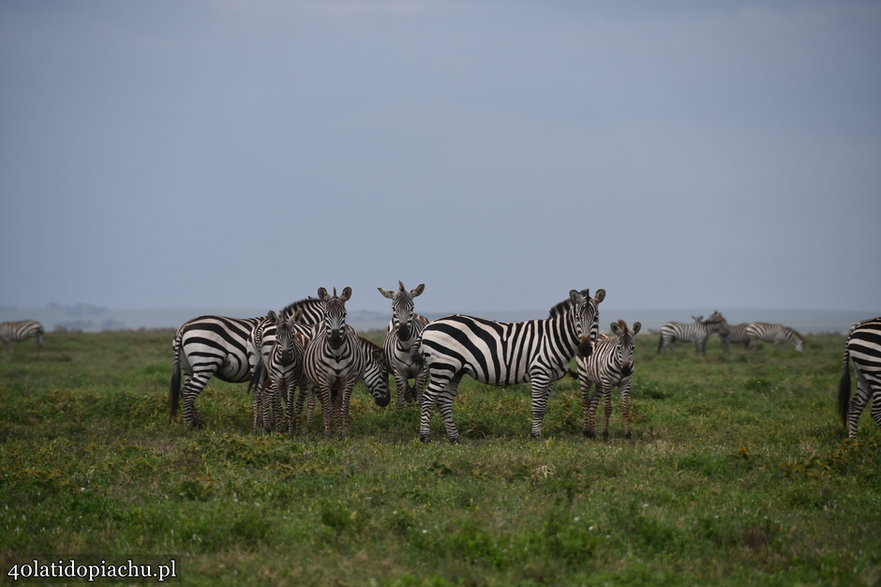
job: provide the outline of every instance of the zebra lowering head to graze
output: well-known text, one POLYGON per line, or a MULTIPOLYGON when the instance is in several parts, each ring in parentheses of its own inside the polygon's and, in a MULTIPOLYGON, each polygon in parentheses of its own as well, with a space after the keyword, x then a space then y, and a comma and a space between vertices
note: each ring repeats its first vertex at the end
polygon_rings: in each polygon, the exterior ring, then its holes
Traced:
POLYGON ((22 320, 20 321, 14 321, 0 322, 0 338, 3 342, 5 348, 9 350, 11 342, 22 342, 30 338, 34 338, 36 350, 42 348, 43 344, 43 336, 45 332, 44 328, 40 322, 33 320, 22 320))
POLYGON ((852 325, 844 349, 841 375, 839 383, 838 406, 842 419, 847 428, 849 438, 856 437, 859 419, 871 396, 871 416, 881 429, 881 316, 852 325), (857 392, 851 399, 851 386, 849 365, 853 366, 857 382, 857 392))
POLYGON ((624 422, 625 438, 632 438, 631 427, 629 392, 633 370, 633 358, 635 347, 635 335, 641 330, 641 322, 634 322, 630 331, 624 319, 611 323, 610 327, 614 336, 600 335, 597 340, 592 353, 587 357, 577 356, 577 374, 581 389, 584 420, 583 434, 591 438, 595 438, 595 416, 600 394, 604 400, 604 425, 603 438, 607 440, 609 436, 609 423, 612 411, 611 392, 613 387, 619 387, 624 422), (589 393, 594 386, 594 394, 589 393))
POLYGON ((761 322, 755 322, 747 325, 747 334, 749 338, 748 348, 754 351, 757 348, 756 341, 770 342, 775 344, 775 349, 779 350, 787 341, 793 344, 797 352, 803 352, 804 344, 804 340, 803 336, 793 329, 782 324, 776 324, 761 322))
POLYGON ((723 353, 727 355, 729 352, 730 344, 741 344, 747 350, 750 341, 747 331, 748 323, 740 323, 733 325, 727 325, 727 334, 723 335, 720 332, 720 336, 722 341, 723 353))
POLYGON ((429 323, 424 329, 418 353, 426 364, 430 378, 421 406, 420 439, 424 442, 430 441, 430 418, 433 407, 438 406, 450 442, 458 443, 459 434, 452 417, 452 404, 463 376, 468 375, 480 382, 501 386, 529 381, 531 385, 532 415, 532 437, 540 437, 542 423, 552 382, 567 374, 569 364, 577 352, 585 356, 591 355, 598 330, 598 305, 605 298, 605 290, 599 289, 592 299, 588 291, 572 289, 567 300, 552 307, 548 319, 514 323, 506 323, 463 315, 452 315, 429 323))
POLYGON ((298 323, 301 314, 298 309, 293 316, 285 317, 272 311, 268 312, 266 318, 255 327, 249 340, 249 361, 252 366, 253 373, 250 387, 252 392, 253 420, 252 428, 255 433, 261 428, 266 432, 277 430, 291 430, 291 414, 292 398, 296 387, 305 383, 305 376, 303 367, 304 357, 305 338, 298 323), (282 426, 282 398, 286 404, 285 422, 282 426))
MULTIPOLYGON (((338 297, 335 291, 331 297, 323 286, 318 291, 319 299, 325 303, 324 326, 316 329, 315 337, 306 346, 305 365, 306 375, 314 386, 322 406, 325 437, 331 437, 331 417, 336 417, 338 434, 342 437, 348 436, 349 405, 352 389, 364 370, 368 357, 354 329, 346 323, 345 302, 351 298, 352 289, 346 286, 338 297)), ((377 405, 386 406, 389 400, 387 386, 385 397, 376 399, 377 405)))
POLYGON ((423 283, 408 292, 403 283, 399 281, 399 287, 397 291, 376 288, 385 297, 392 300, 392 314, 383 346, 385 356, 396 383, 396 406, 402 408, 405 401, 420 402, 427 377, 425 366, 413 360, 414 344, 429 321, 424 316, 414 313, 414 298, 422 293, 425 287, 423 283), (410 386, 409 381, 411 377, 415 379, 414 386, 410 386))
POLYGON ((705 322, 702 316, 692 316, 693 324, 688 324, 674 321, 665 323, 661 326, 658 349, 658 354, 667 349, 671 352, 675 352, 675 345, 676 341, 695 342, 695 355, 706 355, 706 341, 711 334, 718 332, 727 324, 716 310, 705 322))

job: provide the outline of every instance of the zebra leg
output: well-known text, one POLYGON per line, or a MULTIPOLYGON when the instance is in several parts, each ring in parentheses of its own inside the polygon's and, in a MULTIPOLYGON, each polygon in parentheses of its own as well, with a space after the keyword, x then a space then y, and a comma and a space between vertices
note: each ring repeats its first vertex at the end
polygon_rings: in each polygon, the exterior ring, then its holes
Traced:
POLYGON ((595 414, 598 397, 597 393, 589 394, 593 385, 588 383, 582 387, 583 425, 583 434, 589 438, 595 438, 595 414))
POLYGON ((252 434, 256 434, 258 432, 258 428, 261 422, 260 414, 261 410, 260 401, 260 395, 259 384, 255 386, 252 386, 251 391, 252 415, 252 434))
POLYGON ((339 415, 339 420, 340 424, 338 430, 339 435, 341 439, 348 437, 349 427, 349 411, 351 394, 355 383, 353 379, 350 383, 346 384, 340 394, 341 398, 341 407, 339 415))
POLYGON ((327 385, 323 384, 318 390, 319 398, 322 403, 324 435, 325 439, 330 439, 331 435, 331 418, 333 411, 333 404, 331 395, 331 391, 327 385))
POLYGON ((417 404, 421 405, 426 384, 427 380, 427 370, 421 368, 416 376, 414 386, 415 396, 415 400, 417 404))
POLYGON ((396 368, 393 375, 394 377, 396 388, 396 407, 399 409, 403 409, 405 401, 405 397, 407 392, 407 380, 398 368, 396 368))
POLYGON ((460 440, 460 436, 452 416, 452 404, 457 394, 458 386, 461 376, 453 378, 447 385, 445 392, 441 394, 438 400, 438 408, 443 420, 448 439, 451 444, 459 444, 460 440))
POLYGON ((881 389, 876 389, 873 395, 872 400, 872 406, 871 413, 872 417, 880 429, 881 427, 881 389))
POLYGON ((603 437, 606 442, 609 438, 609 428, 612 410, 611 394, 612 386, 604 382, 602 392, 604 403, 604 426, 603 437))
POLYGON ((867 404, 869 396, 867 382, 858 369, 855 369, 857 376, 857 391, 851 399, 848 408, 847 422, 848 426, 848 438, 856 438, 860 416, 867 404))
POLYGON ((629 440, 632 439, 631 424, 630 399, 629 391, 631 380, 627 378, 619 384, 620 398, 624 423, 625 438, 629 440))
POLYGON ((204 422, 195 407, 195 400, 207 383, 211 375, 199 374, 198 376, 194 374, 187 381, 182 392, 182 409, 184 421, 192 428, 201 428, 204 422))
MULTIPOLYGON (((313 383, 306 382, 300 386, 299 391, 297 394, 296 402, 293 415, 294 421, 294 427, 293 429, 294 433, 299 435, 302 432, 301 427, 301 418, 303 406, 306 396, 306 394, 310 394, 313 399, 314 397, 313 383)), ((308 429, 308 424, 306 426, 308 429)))
POLYGON ((550 383, 542 374, 532 378, 531 398, 532 404, 532 421, 531 438, 542 438, 542 425, 543 419, 547 410, 547 402, 550 389, 550 383))
POLYGON ((270 395, 273 419, 272 420, 272 428, 276 431, 282 431, 283 416, 282 401, 282 396, 281 396, 284 383, 284 380, 278 380, 273 383, 270 395))

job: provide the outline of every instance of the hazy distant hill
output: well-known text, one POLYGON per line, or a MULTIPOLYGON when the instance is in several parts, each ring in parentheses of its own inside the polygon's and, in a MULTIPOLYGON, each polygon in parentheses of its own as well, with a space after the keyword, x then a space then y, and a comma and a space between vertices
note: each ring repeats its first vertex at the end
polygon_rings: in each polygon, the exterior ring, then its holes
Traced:
MULTIPOLYGON (((42 308, 0 307, 0 321, 15 320, 28 318, 39 320, 50 331, 60 328, 90 332, 106 330, 176 328, 185 321, 202 314, 216 314, 240 317, 261 316, 266 310, 243 308, 114 309, 87 304, 68 306, 51 304, 42 308)), ((730 323, 761 321, 784 323, 804 333, 846 332, 854 322, 880 315, 881 310, 862 312, 849 311, 746 309, 719 309, 730 323)), ((708 316, 714 309, 635 310, 619 309, 601 306, 600 329, 607 332, 610 322, 623 319, 629 323, 641 321, 644 331, 658 329, 665 321, 691 322, 691 315, 708 316)), ((391 313, 353 309, 348 312, 349 322, 358 330, 385 329, 391 313)), ((547 317, 547 310, 496 312, 495 311, 471 312, 476 315, 503 321, 518 321, 547 317)), ((451 312, 431 312, 420 309, 431 320, 451 312)))

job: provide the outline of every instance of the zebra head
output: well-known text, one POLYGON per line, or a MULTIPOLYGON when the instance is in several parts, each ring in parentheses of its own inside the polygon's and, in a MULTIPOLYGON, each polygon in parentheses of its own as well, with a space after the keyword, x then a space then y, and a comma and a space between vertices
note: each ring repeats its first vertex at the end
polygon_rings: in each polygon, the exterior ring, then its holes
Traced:
POLYGON ((412 329, 414 305, 413 298, 419 295, 423 292, 425 285, 421 284, 408 292, 403 283, 399 280, 399 287, 398 291, 394 291, 377 288, 380 293, 385 297, 392 300, 392 316, 393 326, 397 333, 400 340, 405 341, 409 340, 412 334, 412 329))
POLYGON ((598 307, 599 303, 603 301, 606 293, 604 289, 598 289, 593 298, 590 297, 589 288, 580 291, 572 289, 570 293, 568 304, 568 310, 578 342, 578 354, 584 357, 589 357, 593 350, 593 343, 597 340, 598 330, 598 320, 599 316, 598 307))
POLYGON ((298 309, 293 316, 286 317, 282 314, 277 315, 271 310, 267 316, 269 320, 275 322, 276 328, 276 336, 273 351, 274 356, 279 364, 286 366, 290 365, 295 361, 296 346, 302 347, 302 340, 296 330, 296 323, 301 318, 301 314, 298 309))
POLYGON ((331 348, 338 349, 343 343, 345 339, 346 329, 346 316, 345 302, 351 297, 352 289, 348 286, 343 289, 341 296, 337 296, 336 287, 332 296, 328 294, 327 290, 323 287, 318 289, 318 295, 320 300, 325 303, 325 312, 324 317, 327 339, 331 348))
POLYGON ((624 376, 630 376, 633 371, 633 355, 635 348, 635 335, 641 330, 641 323, 637 322, 633 323, 632 330, 628 330, 627 324, 623 319, 616 322, 612 322, 610 326, 612 333, 618 337, 617 352, 621 367, 621 374, 624 376))
POLYGON ((717 332, 722 336, 727 336, 729 330, 727 321, 724 317, 718 310, 715 310, 703 323, 709 326, 709 332, 717 332))

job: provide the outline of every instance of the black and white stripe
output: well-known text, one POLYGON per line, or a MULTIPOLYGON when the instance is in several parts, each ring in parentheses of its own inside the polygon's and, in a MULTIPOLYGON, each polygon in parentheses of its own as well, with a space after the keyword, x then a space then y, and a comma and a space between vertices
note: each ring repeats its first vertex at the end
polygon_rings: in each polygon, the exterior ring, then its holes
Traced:
POLYGON ((548 395, 553 382, 567 373, 569 364, 577 352, 588 356, 597 337, 598 305, 606 295, 601 288, 592 299, 588 290, 571 290, 568 299, 552 308, 549 319, 514 323, 506 323, 463 315, 452 315, 432 322, 424 329, 418 354, 424 358, 430 377, 430 382, 423 396, 420 423, 420 437, 423 442, 430 441, 430 418, 432 408, 437 405, 443 419, 448 439, 453 443, 459 442, 459 434, 452 417, 452 405, 461 378, 466 374, 481 382, 501 386, 529 381, 532 389, 532 437, 540 437, 542 421, 546 411, 548 395))
POLYGON ((252 372, 248 356, 248 341, 253 329, 264 318, 235 318, 212 315, 205 315, 188 321, 179 328, 172 341, 173 358, 170 397, 170 413, 173 418, 177 412, 179 400, 181 400, 184 421, 191 427, 201 427, 203 422, 195 407, 195 400, 212 376, 231 383, 242 383, 250 380, 252 372), (180 388, 182 370, 187 377, 182 392, 180 388))
POLYGON ((641 322, 635 322, 630 331, 624 319, 610 324, 614 336, 600 335, 594 346, 593 352, 587 357, 577 356, 578 377, 581 389, 584 420, 584 434, 591 438, 595 438, 595 416, 599 398, 602 394, 604 401, 604 440, 609 438, 609 423, 612 409, 611 392, 613 387, 619 387, 624 423, 625 437, 631 439, 630 397, 629 393, 633 371, 633 359, 635 347, 635 335, 641 330, 641 322), (595 391, 590 395, 592 386, 595 391))
POLYGON ((749 338, 749 348, 755 350, 757 341, 769 342, 774 343, 776 349, 780 349, 786 342, 791 342, 794 346, 796 351, 802 352, 804 347, 804 339, 801 334, 789 327, 782 324, 759 322, 755 322, 747 325, 747 334, 749 338))
POLYGON ((720 331, 720 336, 722 341, 723 353, 728 355, 731 344, 740 344, 746 349, 749 345, 749 337, 747 331, 748 323, 741 323, 733 325, 727 324, 727 332, 720 331))
POLYGON ((405 400, 411 402, 415 401, 420 402, 427 378, 427 372, 424 366, 413 359, 414 346, 429 320, 423 316, 414 313, 414 298, 422 293, 425 286, 421 284, 408 291, 400 280, 398 291, 376 288, 385 297, 392 300, 392 317, 389 323, 383 346, 385 357, 396 383, 396 406, 402 409, 405 400), (410 379, 415 379, 413 386, 408 383, 410 379))
POLYGON ((725 323, 720 313, 716 311, 705 322, 702 316, 692 316, 693 323, 689 324, 672 321, 663 324, 660 331, 658 354, 666 349, 674 353, 676 341, 694 342, 696 355, 706 355, 706 341, 711 334, 718 332, 722 329, 725 323))
POLYGON ((856 437, 859 419, 871 396, 871 416, 881 429, 881 316, 855 324, 851 329, 845 345, 841 376, 839 384, 838 405, 839 411, 848 431, 848 437, 852 438, 856 437), (857 392, 852 398, 849 365, 853 366, 857 381, 857 392))
POLYGON ((19 321, 14 321, 0 322, 0 338, 3 342, 6 349, 10 349, 10 342, 22 342, 30 338, 34 338, 35 342, 35 348, 40 349, 43 344, 43 336, 45 332, 44 328, 40 322, 33 320, 23 320, 19 321))
POLYGON ((271 312, 255 327, 249 340, 249 359, 253 372, 251 383, 253 414, 253 431, 291 430, 291 409, 293 395, 296 387, 305 383, 304 364, 304 351, 307 333, 311 331, 311 327, 298 324, 300 314, 299 310, 287 317, 271 312), (282 425, 282 399, 286 406, 285 421, 282 425))
MULTIPOLYGON (((345 287, 340 296, 328 294, 325 288, 318 289, 319 299, 325 303, 324 326, 317 328, 314 338, 307 344, 305 356, 305 371, 309 381, 313 384, 322 406, 325 438, 331 436, 331 416, 336 418, 338 435, 345 437, 348 433, 349 407, 351 392, 356 382, 365 370, 367 358, 359 337, 351 326, 347 325, 345 303, 351 296, 351 287, 345 287)), ((384 397, 375 398, 377 405, 387 405, 389 398, 387 384, 384 397)))

